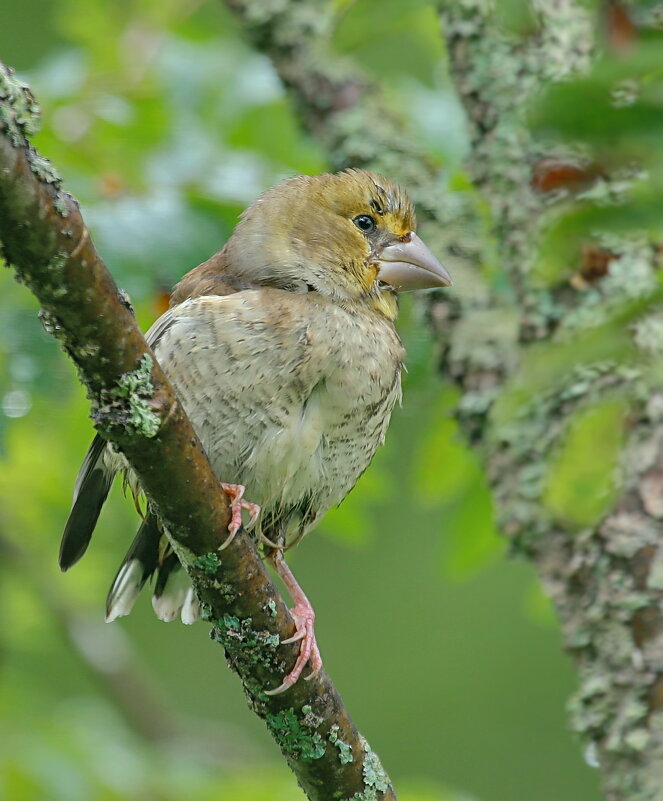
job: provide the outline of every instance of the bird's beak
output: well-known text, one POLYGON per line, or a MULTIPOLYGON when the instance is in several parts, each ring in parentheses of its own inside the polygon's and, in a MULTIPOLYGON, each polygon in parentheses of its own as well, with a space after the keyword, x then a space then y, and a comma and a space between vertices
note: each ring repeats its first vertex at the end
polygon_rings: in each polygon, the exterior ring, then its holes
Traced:
POLYGON ((400 241, 385 247, 382 251, 378 264, 379 270, 377 278, 399 291, 407 291, 447 286, 452 285, 452 278, 425 244, 415 233, 411 233, 408 241, 400 241))

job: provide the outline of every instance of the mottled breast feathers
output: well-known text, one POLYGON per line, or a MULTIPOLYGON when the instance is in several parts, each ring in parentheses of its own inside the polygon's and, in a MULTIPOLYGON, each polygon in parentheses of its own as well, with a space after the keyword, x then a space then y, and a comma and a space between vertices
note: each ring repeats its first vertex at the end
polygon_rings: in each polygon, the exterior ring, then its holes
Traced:
POLYGON ((225 480, 246 486, 247 497, 257 497, 264 510, 258 525, 273 540, 281 540, 287 532, 298 540, 330 506, 341 501, 368 464, 384 436, 392 408, 400 396, 399 375, 404 352, 391 322, 364 309, 347 310, 321 295, 302 295, 264 287, 225 296, 192 297, 168 312, 153 328, 155 354, 170 376, 209 455, 215 472, 225 480))

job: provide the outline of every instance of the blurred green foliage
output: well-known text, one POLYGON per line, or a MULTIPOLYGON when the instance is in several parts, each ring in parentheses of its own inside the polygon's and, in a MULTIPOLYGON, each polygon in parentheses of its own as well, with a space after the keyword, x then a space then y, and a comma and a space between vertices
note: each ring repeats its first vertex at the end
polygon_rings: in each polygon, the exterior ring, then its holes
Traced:
MULTIPOLYGON (((565 281, 579 265, 582 244, 594 240, 602 243, 605 236, 635 232, 660 240, 662 227, 660 209, 663 204, 663 163, 659 145, 663 131, 663 69, 660 56, 663 46, 663 30, 644 28, 635 34, 625 32, 620 35, 632 37, 620 45, 606 43, 602 57, 595 62, 590 74, 569 82, 558 83, 540 97, 529 115, 533 132, 541 143, 542 152, 550 151, 554 158, 559 146, 576 148, 577 165, 588 172, 589 185, 577 194, 571 193, 552 218, 540 246, 536 275, 544 285, 553 286, 565 281)), ((562 196, 567 187, 560 187, 562 196)))
MULTIPOLYGON (((658 143, 663 122, 663 70, 660 57, 663 39, 659 4, 590 3, 596 19, 597 56, 587 73, 549 86, 526 111, 538 160, 533 166, 532 188, 549 209, 537 246, 534 266, 528 278, 538 312, 555 333, 542 344, 535 343, 521 355, 519 366, 490 412, 498 436, 527 420, 544 419, 543 408, 558 415, 565 402, 578 408, 569 413, 549 461, 533 468, 543 474, 543 506, 550 515, 569 528, 585 529, 599 522, 618 495, 620 456, 625 436, 624 421, 658 395, 661 385, 658 330, 661 302, 661 241, 663 234, 663 157, 658 143), (595 389, 599 375, 609 375, 616 390, 600 396, 595 389), (571 293, 576 294, 571 310, 565 302, 571 293)), ((548 445, 551 441, 549 428, 538 434, 548 445)), ((502 11, 519 4, 502 0, 502 11)))
MULTIPOLYGON (((320 647, 353 715, 383 760, 407 801, 550 801, 598 798, 596 780, 565 730, 563 705, 573 683, 548 606, 526 565, 498 561, 505 549, 494 530, 490 497, 477 458, 460 439, 452 413, 458 395, 434 375, 436 358, 419 306, 407 298, 400 325, 409 353, 404 405, 395 416, 387 444, 353 493, 293 555, 296 572, 317 606, 320 647)), ((79 463, 92 432, 84 396, 71 366, 37 324, 34 299, 4 271, 0 275, 0 598, 5 620, 0 640, 0 798, 22 801, 133 799, 295 799, 301 796, 261 727, 252 719, 218 649, 206 641, 204 627, 160 626, 144 601, 127 621, 95 634, 107 586, 137 526, 133 510, 115 487, 89 554, 70 576, 56 573, 57 542, 79 463), (126 694, 127 681, 142 691, 126 694)), ((163 292, 185 271, 222 246, 242 209, 263 189, 289 174, 325 170, 325 153, 298 129, 292 108, 268 62, 249 48, 221 4, 174 0, 60 0, 56 3, 0 1, 0 55, 24 71, 43 107, 43 128, 35 143, 56 165, 80 202, 97 244, 120 285, 129 291, 145 328, 158 313, 163 292)), ((660 152, 660 35, 652 33, 633 42, 627 57, 608 49, 589 76, 557 86, 530 114, 543 154, 574 144, 581 164, 597 164, 601 178, 579 193, 558 190, 535 273, 543 290, 561 288, 576 271, 587 240, 609 249, 617 231, 649 244, 659 233, 663 167, 660 152)), ((469 183, 460 161, 468 149, 463 118, 444 71, 444 51, 432 2, 337 0, 338 19, 331 46, 379 79, 421 145, 454 175, 449 188, 462 193, 469 183)), ((590 311, 602 287, 588 286, 586 310, 567 323, 574 336, 530 351, 493 413, 495 425, 508 425, 530 403, 586 362, 636 359, 629 332, 659 298, 660 286, 636 275, 624 257, 606 278, 624 290, 606 318, 590 311)), ((625 399, 616 395, 584 408, 572 419, 546 472, 548 510, 573 525, 584 526, 601 514, 613 493, 613 469, 621 442, 625 399)), ((502 0, 501 21, 513 36, 529 33, 534 22, 522 0, 502 0)))
POLYGON ((555 516, 566 523, 581 528, 592 525, 608 510, 616 494, 614 474, 618 466, 624 435, 624 420, 628 407, 624 399, 614 398, 594 404, 574 417, 553 463, 545 496, 546 505, 555 516), (586 458, 587 452, 592 454, 592 460, 586 458))
POLYGON ((425 0, 413 0, 405 4, 397 0, 385 0, 377 7, 375 3, 357 2, 337 2, 340 11, 333 43, 338 52, 351 54, 369 73, 383 81, 387 89, 412 77, 427 87, 436 89, 436 78, 439 74, 444 47, 433 5, 425 0), (395 52, 399 53, 399 58, 392 57, 395 52))

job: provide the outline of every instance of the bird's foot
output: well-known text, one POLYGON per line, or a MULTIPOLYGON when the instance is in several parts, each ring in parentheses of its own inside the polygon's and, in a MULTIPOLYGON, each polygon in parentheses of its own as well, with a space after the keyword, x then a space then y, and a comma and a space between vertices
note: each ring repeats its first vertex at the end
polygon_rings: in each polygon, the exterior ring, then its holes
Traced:
POLYGON ((296 683, 310 658, 312 666, 311 673, 304 678, 308 681, 315 676, 322 667, 322 659, 317 644, 314 631, 314 611, 310 605, 306 606, 296 605, 290 612, 295 622, 296 628, 295 634, 286 640, 282 640, 280 644, 286 644, 301 641, 299 653, 293 669, 285 676, 280 686, 272 690, 265 691, 265 695, 276 695, 284 692, 296 683))
POLYGON ((312 668, 311 672, 304 680, 309 680, 315 676, 322 667, 322 660, 315 636, 314 629, 315 613, 311 604, 296 580, 286 563, 281 550, 277 550, 269 558, 277 572, 284 582, 295 604, 294 608, 290 612, 295 623, 295 632, 290 638, 281 641, 281 645, 301 641, 299 653, 293 669, 284 677, 282 684, 272 690, 266 691, 266 695, 276 695, 284 692, 296 683, 308 661, 311 661, 312 668))
POLYGON ((242 510, 245 509, 249 512, 250 518, 248 526, 253 526, 256 522, 261 509, 260 505, 247 501, 243 497, 246 488, 242 485, 221 482, 221 487, 229 498, 231 505, 231 518, 228 528, 229 534, 225 541, 218 549, 219 551, 228 547, 235 537, 242 524, 242 510))

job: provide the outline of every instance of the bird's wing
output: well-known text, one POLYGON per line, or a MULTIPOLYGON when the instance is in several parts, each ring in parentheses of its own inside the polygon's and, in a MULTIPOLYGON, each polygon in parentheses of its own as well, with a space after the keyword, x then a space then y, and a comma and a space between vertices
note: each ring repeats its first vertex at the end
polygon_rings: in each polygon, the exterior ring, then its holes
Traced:
MULTIPOLYGON (((94 438, 79 471, 74 488, 72 507, 64 529, 60 548, 59 563, 62 570, 66 570, 73 566, 84 554, 88 546, 102 507, 106 500, 116 473, 121 463, 120 458, 112 458, 110 447, 105 439, 97 434, 94 438)), ((170 309, 156 321, 146 335, 147 342, 154 347, 174 320, 170 309)))
MULTIPOLYGON (((231 388, 251 381, 251 374, 243 369, 255 354, 255 349, 264 350, 264 336, 247 349, 241 347, 242 331, 251 326, 251 315, 256 312, 249 307, 249 313, 240 313, 245 305, 242 299, 243 291, 231 297, 196 297, 170 309, 155 322, 146 334, 146 339, 184 398, 189 394, 186 390, 190 350, 208 346, 211 336, 217 345, 227 340, 230 354, 224 365, 217 361, 214 373, 220 385, 214 387, 214 394, 219 393, 223 398, 227 372, 227 393, 236 397, 231 388)), ((107 497, 115 475, 121 464, 121 460, 113 457, 110 445, 98 434, 93 440, 76 479, 72 506, 62 537, 59 560, 62 569, 67 570, 82 557, 88 546, 102 507, 107 497)), ((217 399, 211 410, 211 417, 217 417, 224 409, 217 399)), ((199 355, 195 363, 205 365, 205 358, 199 355)), ((225 349, 220 348, 215 355, 223 357, 225 349)), ((257 326, 264 325, 264 321, 255 320, 257 326)))
POLYGON ((254 286, 248 281, 233 274, 233 269, 227 254, 226 247, 187 273, 175 287, 170 299, 171 308, 176 306, 188 299, 204 296, 223 296, 232 294, 254 286))
POLYGON ((67 570, 77 562, 86 551, 101 510, 109 492, 115 473, 106 466, 104 457, 106 453, 107 443, 100 435, 96 435, 88 451, 77 477, 74 490, 72 507, 64 531, 60 548, 59 563, 62 570, 67 570))

